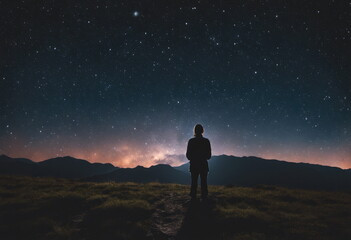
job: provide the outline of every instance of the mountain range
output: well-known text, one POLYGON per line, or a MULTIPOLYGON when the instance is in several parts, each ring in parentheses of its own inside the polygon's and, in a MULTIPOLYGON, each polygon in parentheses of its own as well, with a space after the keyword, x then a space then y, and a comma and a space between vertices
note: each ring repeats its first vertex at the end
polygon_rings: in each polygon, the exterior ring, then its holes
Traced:
MULTIPOLYGON (((240 186, 253 186, 258 184, 269 185, 273 185, 293 188, 316 189, 327 189, 331 190, 344 189, 351 189, 351 173, 350 169, 344 170, 340 168, 306 163, 297 163, 275 160, 268 160, 252 156, 248 157, 239 157, 222 155, 212 157, 209 161, 209 166, 210 170, 208 178, 209 184, 218 185, 226 185, 230 184, 240 186)), ((184 172, 188 171, 189 167, 189 163, 188 163, 175 168, 184 172)))
POLYGON ((29 159, 23 158, 12 158, 5 155, 0 155, 0 174, 19 175, 42 177, 55 177, 62 178, 77 179, 110 172, 116 169, 112 164, 92 163, 88 162, 88 161, 67 156, 54 158, 39 162, 34 162, 29 159))
MULTIPOLYGON (((297 163, 275 160, 268 160, 256 157, 240 157, 221 155, 219 156, 213 156, 209 161, 209 166, 210 170, 208 178, 209 184, 218 185, 252 186, 261 185, 272 185, 293 188, 328 190, 351 190, 351 169, 344 170, 339 168, 305 163, 297 163)), ((91 163, 85 160, 73 158, 68 156, 49 159, 41 162, 34 162, 28 159, 22 158, 11 158, 5 155, 0 155, 0 174, 66 178, 100 182, 112 181, 119 182, 138 182, 142 183, 151 182, 190 184, 189 167, 189 162, 178 167, 172 167, 168 165, 162 164, 157 165, 147 168, 140 166, 133 168, 120 168, 116 167, 111 164, 91 163)))
POLYGON ((142 183, 151 182, 172 183, 187 184, 188 182, 189 174, 178 170, 174 168, 169 165, 163 164, 152 166, 150 168, 146 168, 141 166, 134 168, 120 168, 114 171, 104 174, 89 177, 83 180, 91 181, 106 182, 106 181, 123 182, 138 182, 142 183))

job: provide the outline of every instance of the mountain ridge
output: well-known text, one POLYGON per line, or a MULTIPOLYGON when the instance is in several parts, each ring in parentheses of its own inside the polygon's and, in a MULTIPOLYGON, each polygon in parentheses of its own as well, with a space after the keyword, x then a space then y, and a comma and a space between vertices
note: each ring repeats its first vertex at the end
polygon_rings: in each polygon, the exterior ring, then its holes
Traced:
POLYGON ((159 165, 154 165, 148 168, 142 167, 143 166, 138 166, 134 168, 120 168, 116 170, 109 173, 94 176, 83 179, 84 180, 89 181, 104 182, 108 181, 121 182, 138 182, 145 183, 149 182, 172 183, 186 184, 188 178, 187 174, 181 171, 177 170, 169 165, 165 164, 157 164, 159 165))
POLYGON ((74 158, 69 156, 52 158, 38 162, 35 162, 29 159, 23 158, 12 158, 6 155, 0 155, 0 174, 21 175, 41 177, 50 177, 73 178, 79 178, 91 176, 93 175, 106 173, 115 169, 116 167, 109 163, 105 164, 101 163, 91 163, 86 160, 74 158))
MULTIPOLYGON (((208 180, 209 184, 216 185, 231 185, 242 186, 271 185, 294 188, 314 189, 323 190, 351 190, 351 170, 316 164, 290 162, 273 159, 265 159, 253 156, 249 156, 239 157, 227 155, 214 156, 208 161, 210 170, 208 180)), ((189 163, 175 167, 165 164, 154 165, 148 168, 142 166, 138 166, 134 168, 120 168, 116 167, 111 164, 95 163, 91 163, 83 159, 77 159, 69 156, 53 158, 38 162, 34 162, 29 159, 21 158, 12 158, 5 155, 0 155, 0 174, 19 175, 46 177, 56 177, 101 182, 109 181, 120 182, 142 182, 140 183, 152 182, 190 184, 189 163)))
MULTIPOLYGON (((350 171, 336 167, 332 167, 315 164, 298 163, 276 160, 268 160, 256 157, 239 157, 223 155, 218 156, 214 156, 208 161, 210 170, 209 177, 209 184, 220 185, 232 184, 242 186, 252 186, 258 184, 274 185, 286 187, 313 189, 326 189, 330 190, 343 189, 351 189, 351 176, 350 171)), ((189 166, 189 162, 176 168, 184 172, 188 170, 189 166)))

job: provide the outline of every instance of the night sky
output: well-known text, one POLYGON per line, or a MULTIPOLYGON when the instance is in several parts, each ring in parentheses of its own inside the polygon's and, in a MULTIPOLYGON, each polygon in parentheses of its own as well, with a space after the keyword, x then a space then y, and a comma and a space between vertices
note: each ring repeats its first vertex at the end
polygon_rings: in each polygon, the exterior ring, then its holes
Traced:
POLYGON ((53 157, 69 155, 95 162, 109 162, 120 167, 148 166, 160 163, 178 165, 185 161, 186 145, 196 123, 202 123, 205 129, 205 137, 209 137, 214 155, 254 156, 351 168, 351 1, 210 1, 103 1, 90 1, 26 0, 22 1, 0 1, 0 153, 15 157, 26 157, 38 161, 53 157))

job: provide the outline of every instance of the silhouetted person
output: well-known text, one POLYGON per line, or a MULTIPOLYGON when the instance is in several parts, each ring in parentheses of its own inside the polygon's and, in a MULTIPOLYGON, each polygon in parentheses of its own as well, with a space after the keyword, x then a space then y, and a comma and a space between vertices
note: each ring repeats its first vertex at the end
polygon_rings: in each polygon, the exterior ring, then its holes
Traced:
POLYGON ((208 193, 207 184, 207 176, 209 169, 207 160, 211 158, 211 150, 210 141, 202 136, 204 130, 201 124, 197 124, 194 129, 194 138, 191 138, 188 142, 186 156, 190 161, 190 169, 192 182, 191 183, 191 190, 190 195, 193 199, 197 197, 196 196, 199 174, 201 179, 201 196, 203 199, 207 198, 208 193))

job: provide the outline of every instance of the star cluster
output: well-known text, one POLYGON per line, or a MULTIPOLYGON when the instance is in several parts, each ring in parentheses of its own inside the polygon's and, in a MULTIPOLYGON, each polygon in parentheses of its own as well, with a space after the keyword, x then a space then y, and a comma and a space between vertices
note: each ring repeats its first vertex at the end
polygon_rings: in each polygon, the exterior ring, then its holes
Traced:
POLYGON ((149 166, 158 163, 179 164, 185 161, 184 156, 187 141, 192 135, 192 128, 197 122, 204 125, 206 135, 211 141, 214 154, 251 155, 290 161, 316 163, 351 168, 351 5, 345 1, 310 1, 306 2, 266 1, 220 1, 211 3, 203 1, 25 1, 0 1, 0 104, 0 153, 16 157, 28 157, 38 161, 51 157, 69 155, 99 162, 110 162, 118 166, 129 167, 139 165, 149 166))

